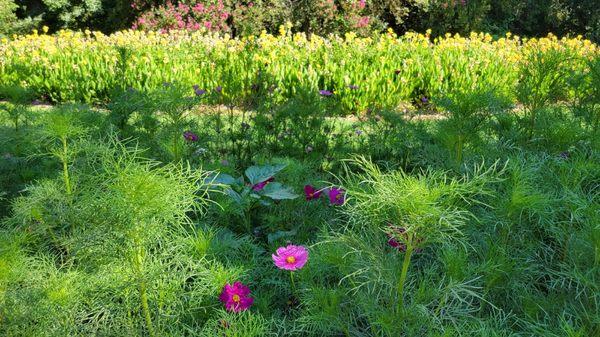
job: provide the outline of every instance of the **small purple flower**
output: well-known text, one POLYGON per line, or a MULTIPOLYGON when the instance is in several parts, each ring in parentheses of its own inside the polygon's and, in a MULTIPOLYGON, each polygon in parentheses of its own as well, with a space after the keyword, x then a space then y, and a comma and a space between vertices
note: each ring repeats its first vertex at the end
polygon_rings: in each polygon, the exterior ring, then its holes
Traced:
POLYGON ((196 96, 201 96, 205 94, 206 92, 206 90, 202 89, 197 85, 193 85, 193 89, 196 96))
POLYGON ((183 134, 184 139, 187 141, 191 142, 195 142, 199 140, 199 138, 197 135, 190 131, 185 131, 183 134))
POLYGON ((304 190, 306 198, 307 201, 314 200, 319 198, 321 194, 321 190, 316 189, 316 188, 311 185, 305 185, 304 188, 304 190))
MULTIPOLYGON (((405 241, 409 239, 405 228, 396 226, 390 223, 388 226, 391 232, 387 233, 388 239, 388 243, 391 247, 396 249, 401 252, 406 252, 407 247, 405 241), (403 239, 398 240, 399 236, 403 239)), ((422 239, 416 238, 416 244, 422 243, 422 239)), ((415 248, 414 252, 418 253, 421 252, 421 248, 415 248)))
POLYGON ((239 282, 234 282, 233 286, 232 284, 225 284, 219 297, 219 299, 225 306, 227 311, 240 312, 248 309, 253 303, 254 299, 249 297, 250 293, 250 289, 246 286, 239 282))
POLYGON ((422 96, 421 98, 421 102, 426 104, 427 103, 429 102, 428 98, 426 96, 422 96))
POLYGON ((345 200, 345 191, 342 189, 338 187, 333 187, 329 189, 328 194, 330 204, 335 205, 340 205, 344 204, 345 200))
POLYGON ((352 90, 358 90, 359 88, 359 86, 357 85, 348 85, 348 88, 352 90))
POLYGON ((319 90, 319 94, 322 96, 328 97, 333 95, 333 92, 328 90, 319 90))
POLYGON ((220 94, 221 93, 223 88, 221 87, 223 86, 217 86, 214 90, 215 92, 220 94))
POLYGON ((358 129, 356 131, 355 129, 355 133, 358 137, 359 136, 363 134, 363 131, 358 129))

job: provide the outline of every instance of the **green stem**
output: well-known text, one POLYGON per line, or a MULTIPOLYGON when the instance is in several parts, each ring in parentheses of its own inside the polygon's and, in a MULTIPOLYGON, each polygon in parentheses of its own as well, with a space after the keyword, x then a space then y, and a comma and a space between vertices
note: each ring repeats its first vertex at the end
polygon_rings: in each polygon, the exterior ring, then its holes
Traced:
POLYGON ((398 312, 401 312, 404 306, 403 301, 403 292, 408 270, 410 263, 413 250, 412 244, 408 243, 406 251, 404 257, 401 274, 400 279, 398 285, 398 312))
POLYGON ((535 107, 531 109, 530 114, 530 139, 533 138, 535 126, 536 116, 536 107, 535 107))
POLYGON ((70 178, 68 168, 67 155, 68 157, 68 148, 66 136, 61 138, 63 150, 62 158, 61 159, 63 167, 63 175, 66 191, 66 193, 69 197, 72 193, 72 190, 70 178))
POLYGON ((180 136, 176 133, 174 133, 173 142, 173 148, 174 158, 175 162, 179 162, 180 158, 179 151, 178 136, 180 136))
POLYGON ((457 161, 460 167, 461 163, 462 165, 463 151, 464 141, 462 135, 458 135, 457 149, 456 154, 457 161))
POLYGON ((143 265, 144 253, 143 248, 138 239, 134 238, 136 248, 136 252, 134 260, 134 265, 138 280, 138 284, 140 295, 140 299, 142 308, 142 312, 145 320, 146 328, 150 337, 154 337, 155 335, 152 321, 148 303, 147 292, 147 286, 144 278, 143 271, 143 265))
POLYGON ((292 270, 290 273, 291 284, 292 286, 292 295, 296 297, 297 297, 297 293, 294 278, 294 273, 292 270))

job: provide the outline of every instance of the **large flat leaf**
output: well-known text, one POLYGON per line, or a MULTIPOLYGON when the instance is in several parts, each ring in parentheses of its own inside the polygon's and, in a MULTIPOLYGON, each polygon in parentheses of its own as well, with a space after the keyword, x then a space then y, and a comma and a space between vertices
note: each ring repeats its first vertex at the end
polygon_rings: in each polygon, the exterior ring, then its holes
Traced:
POLYGON ((205 183, 219 184, 226 185, 232 185, 236 184, 237 180, 233 177, 230 175, 216 172, 210 175, 205 179, 205 183))
POLYGON ((252 166, 246 169, 245 174, 249 180, 251 185, 255 185, 261 182, 265 181, 274 176, 280 171, 286 167, 285 163, 280 165, 252 166))
POLYGON ((262 195, 270 198, 274 200, 294 199, 298 197, 298 195, 294 193, 292 189, 284 186, 280 183, 276 182, 273 182, 266 185, 262 191, 262 195))
POLYGON ((236 203, 241 204, 242 204, 242 197, 241 195, 230 188, 229 187, 225 189, 225 193, 233 199, 236 203))

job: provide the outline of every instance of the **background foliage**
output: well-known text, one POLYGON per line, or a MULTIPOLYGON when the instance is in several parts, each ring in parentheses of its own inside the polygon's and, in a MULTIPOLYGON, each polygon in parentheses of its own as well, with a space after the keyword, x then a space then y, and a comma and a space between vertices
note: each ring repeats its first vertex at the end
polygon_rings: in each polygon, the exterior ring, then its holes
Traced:
POLYGON ((500 35, 509 31, 517 35, 530 36, 543 36, 550 32, 560 35, 582 35, 597 41, 600 33, 600 11, 595 0, 497 0, 390 0, 262 0, 250 1, 212 0, 91 0, 65 1, 61 0, 2 0, 5 4, 0 18, 0 22, 6 22, 0 29, 0 33, 8 34, 25 24, 17 22, 8 9, 16 6, 18 19, 27 21, 30 28, 32 18, 39 28, 43 25, 49 26, 51 31, 63 28, 100 30, 109 33, 131 27, 142 29, 202 29, 215 30, 236 35, 257 34, 264 29, 274 33, 280 24, 290 21, 294 24, 294 31, 323 34, 351 31, 367 34, 370 30, 390 27, 400 34, 411 30, 423 32, 429 28, 436 35, 448 32, 468 33, 472 31, 484 31, 500 35))

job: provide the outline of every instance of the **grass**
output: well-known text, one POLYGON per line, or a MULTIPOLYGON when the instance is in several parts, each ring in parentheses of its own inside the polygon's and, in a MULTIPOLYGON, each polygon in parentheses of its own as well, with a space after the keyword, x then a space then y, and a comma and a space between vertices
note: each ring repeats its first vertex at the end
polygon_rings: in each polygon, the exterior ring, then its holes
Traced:
MULTIPOLYGON (((598 110, 594 59, 580 75, 567 80, 558 60, 551 59, 554 66, 529 68, 511 96, 494 87, 450 87, 437 95, 404 103, 401 108, 382 107, 351 116, 339 116, 341 101, 302 90, 289 97, 257 96, 253 104, 235 105, 220 101, 218 92, 211 93, 211 100, 196 95, 186 84, 176 83, 145 91, 116 88, 108 104, 97 106, 76 103, 41 106, 28 104, 37 95, 31 88, 10 86, 2 92, 7 97, 0 105, 0 336, 569 336, 600 335, 600 140, 596 123, 598 110), (292 275, 275 267, 270 254, 289 243, 308 247, 308 263, 292 275), (243 312, 228 312, 218 298, 224 286, 239 281, 248 286, 255 303, 243 312), (345 202, 339 206, 329 200, 329 189, 342 188, 345 202), (308 184, 323 192, 318 199, 306 200, 303 190, 308 184), (556 83, 569 87, 569 95, 562 95, 556 83), (272 177, 262 189, 254 187, 272 177)), ((529 61, 545 63, 546 58, 537 54, 529 61)))

